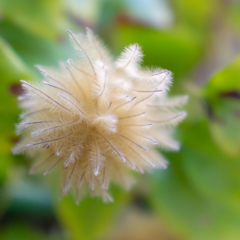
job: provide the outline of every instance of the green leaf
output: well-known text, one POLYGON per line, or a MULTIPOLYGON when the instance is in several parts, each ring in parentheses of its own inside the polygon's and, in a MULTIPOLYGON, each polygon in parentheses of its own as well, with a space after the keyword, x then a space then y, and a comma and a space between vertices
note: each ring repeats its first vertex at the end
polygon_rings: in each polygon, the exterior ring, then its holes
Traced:
POLYGON ((26 78, 31 76, 31 73, 27 66, 21 58, 10 45, 11 44, 7 43, 0 35, 0 69, 1 77, 2 81, 7 82, 13 82, 17 80, 20 76, 24 77, 25 76, 26 78))
POLYGON ((216 154, 212 156, 205 154, 200 151, 195 151, 191 149, 183 149, 182 154, 184 156, 183 167, 186 175, 191 183, 200 191, 210 199, 221 204, 226 206, 240 213, 240 208, 239 204, 240 198, 240 181, 239 172, 240 166, 229 159, 220 156, 216 154))
POLYGON ((240 114, 240 57, 239 57, 226 67, 214 75, 209 81, 204 90, 205 98, 207 99, 207 103, 212 110, 213 117, 209 119, 209 125, 213 138, 216 142, 222 149, 224 151, 230 155, 235 156, 240 156, 240 120, 239 122, 240 114))
POLYGON ((240 163, 238 157, 230 157, 222 152, 211 138, 211 133, 209 132, 207 122, 206 121, 190 126, 185 131, 185 137, 184 146, 181 153, 183 157, 182 164, 183 169, 190 182, 195 185, 198 190, 213 200, 239 211, 240 211, 239 203, 240 199, 240 179, 239 175, 240 163), (191 140, 197 136, 197 141, 191 140))
POLYGON ((52 1, 46 0, 37 1, 27 0, 1 0, 0 4, 1 12, 4 18, 11 22, 15 24, 19 27, 39 36, 50 39, 56 39, 60 31, 63 27, 65 25, 64 22, 63 14, 60 1, 58 0, 50 0, 52 1))
POLYGON ((236 239, 240 238, 240 230, 238 226, 240 222, 240 209, 239 205, 240 197, 240 179, 239 175, 240 163, 238 158, 230 158, 226 155, 224 155, 211 138, 206 120, 201 122, 189 125, 185 125, 183 146, 182 150, 178 153, 167 154, 170 161, 169 168, 164 171, 156 173, 153 177, 153 194, 152 198, 153 205, 161 216, 165 219, 174 232, 185 238, 201 240, 222 239, 236 239))
POLYGON ((239 100, 220 100, 213 104, 212 104, 214 112, 218 120, 214 121, 209 121, 210 132, 211 132, 213 138, 222 150, 232 156, 239 156, 240 154, 240 120, 239 122, 240 107, 239 100))
POLYGON ((10 45, 2 38, 0 38, 0 69, 1 79, 2 85, 0 91, 0 101, 2 102, 0 110, 1 114, 0 124, 0 128, 2 136, 6 133, 12 132, 14 125, 14 121, 16 121, 19 110, 17 109, 16 98, 10 91, 10 87, 12 83, 19 82, 20 79, 29 78, 33 76, 31 71, 30 71, 25 63, 10 45))
POLYGON ((11 84, 19 82, 19 79, 29 78, 33 76, 32 72, 31 72, 26 64, 11 46, 0 36, 0 73, 1 77, 0 100, 1 104, 0 111, 0 130, 1 134, 0 139, 0 183, 5 179, 7 170, 13 161, 13 158, 10 150, 16 138, 14 131, 14 125, 17 121, 19 112, 17 105, 16 96, 12 94, 10 90, 11 84))
POLYGON ((205 88, 205 92, 206 96, 211 97, 218 97, 219 94, 223 92, 229 91, 238 90, 240 91, 240 57, 239 57, 234 60, 234 61, 211 77, 207 84, 205 88))
POLYGON ((154 195, 152 199, 153 205, 162 219, 164 219, 171 229, 173 233, 177 234, 184 239, 199 240, 211 240, 215 239, 222 240, 237 240, 240 236, 240 231, 239 227, 240 221, 239 212, 232 211, 225 207, 213 201, 211 201, 197 192, 190 182, 184 177, 184 173, 177 166, 171 166, 160 177, 156 176, 154 178, 154 195))
POLYGON ((105 235, 109 230, 112 226, 114 221, 118 216, 120 212, 124 207, 127 201, 127 195, 121 190, 114 188, 113 194, 114 198, 114 203, 103 203, 100 198, 89 198, 89 197, 82 199, 79 205, 76 205, 71 197, 64 197, 61 202, 58 203, 56 209, 58 217, 60 221, 71 233, 71 239, 78 240, 83 240, 98 239, 105 235))
POLYGON ((165 31, 146 28, 143 27, 129 26, 124 25, 119 28, 119 30, 113 33, 114 37, 114 41, 117 45, 118 52, 122 51, 124 47, 137 42, 142 48, 144 55, 144 65, 152 66, 156 66, 168 69, 174 73, 174 77, 178 77, 188 71, 200 55, 201 53, 201 46, 198 40, 195 35, 188 31, 184 29, 172 30, 165 31))
MULTIPOLYGON (((74 54, 74 49, 71 45, 69 39, 65 39, 62 44, 53 42, 40 37, 35 36, 19 28, 15 25, 7 21, 2 21, 0 24, 0 31, 2 35, 14 48, 26 63, 34 70, 33 66, 37 64, 46 65, 57 66, 59 61, 64 61, 73 56, 76 57, 74 54)), ((67 31, 66 34, 67 37, 67 31)))
POLYGON ((43 233, 38 230, 36 230, 29 226, 25 224, 21 223, 11 223, 13 224, 6 226, 8 227, 2 228, 0 230, 1 240, 18 240, 22 239, 27 240, 44 240, 48 239, 43 233))

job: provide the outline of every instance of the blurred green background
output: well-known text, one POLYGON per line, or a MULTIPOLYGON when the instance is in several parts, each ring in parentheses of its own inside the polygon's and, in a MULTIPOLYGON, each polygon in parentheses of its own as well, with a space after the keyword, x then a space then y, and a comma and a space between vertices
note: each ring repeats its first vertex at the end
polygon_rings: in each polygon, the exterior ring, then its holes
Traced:
POLYGON ((76 0, 0 0, 0 224, 0 240, 7 240, 56 240, 214 240, 240 240, 240 0, 76 0), (23 156, 13 156, 10 151, 17 139, 13 127, 18 121, 19 110, 16 98, 21 92, 19 80, 39 79, 40 75, 32 66, 36 64, 56 67, 59 61, 64 61, 73 56, 74 52, 70 45, 66 29, 70 29, 75 32, 85 31, 86 25, 101 37, 116 57, 126 45, 138 42, 142 47, 145 55, 144 64, 150 66, 159 66, 171 70, 174 75, 174 83, 170 94, 187 94, 191 97, 187 106, 188 118, 179 126, 176 137, 182 142, 181 151, 172 153, 168 152, 164 153, 169 160, 169 169, 155 171, 151 174, 137 175, 138 184, 128 193, 114 186, 110 190, 116 202, 104 205, 100 199, 85 198, 78 207, 71 196, 59 198, 57 171, 46 177, 27 174, 31 161, 23 156))

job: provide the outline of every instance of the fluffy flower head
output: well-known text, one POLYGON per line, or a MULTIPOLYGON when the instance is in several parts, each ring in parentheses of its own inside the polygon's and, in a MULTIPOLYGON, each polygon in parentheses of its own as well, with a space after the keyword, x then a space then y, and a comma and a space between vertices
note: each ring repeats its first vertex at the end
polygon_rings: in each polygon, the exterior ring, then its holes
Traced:
POLYGON ((173 127, 186 117, 186 112, 177 110, 187 101, 187 96, 171 98, 167 96, 168 87, 171 82, 171 71, 160 69, 149 70, 151 69, 140 70, 140 65, 143 55, 141 49, 137 43, 126 48, 118 59, 114 61, 108 52, 88 28, 86 36, 76 35, 69 31, 70 36, 78 53, 78 61, 67 60, 67 64, 61 64, 61 72, 56 72, 52 70, 45 70, 38 65, 39 70, 46 79, 33 84, 22 80, 22 85, 26 93, 20 97, 21 106, 24 110, 16 132, 24 134, 21 141, 13 150, 14 154, 25 151, 36 159, 30 172, 45 169, 44 176, 57 166, 61 166, 63 173, 63 193, 67 192, 70 187, 75 191, 77 202, 88 189, 94 195, 100 196, 107 201, 112 201, 111 197, 107 191, 110 180, 128 189, 134 182, 129 173, 129 168, 141 172, 155 167, 166 168, 167 161, 155 150, 157 145, 167 149, 179 150, 179 143, 172 139, 173 127))

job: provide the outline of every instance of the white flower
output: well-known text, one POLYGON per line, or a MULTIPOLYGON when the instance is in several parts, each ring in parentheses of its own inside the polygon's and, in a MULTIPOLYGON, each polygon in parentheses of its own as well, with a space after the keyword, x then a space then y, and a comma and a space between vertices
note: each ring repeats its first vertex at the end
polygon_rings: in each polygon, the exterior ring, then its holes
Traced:
POLYGON ((23 137, 20 143, 13 149, 14 154, 25 151, 36 159, 36 163, 32 168, 32 172, 46 168, 44 175, 57 166, 62 166, 64 182, 63 190, 64 194, 72 186, 76 194, 77 202, 83 193, 90 188, 93 195, 101 195, 105 201, 112 201, 111 197, 107 192, 110 181, 115 182, 128 189, 134 182, 129 172, 129 168, 134 169, 142 173, 150 168, 157 167, 167 168, 167 161, 155 150, 157 146, 174 150, 179 150, 179 143, 172 139, 173 127, 186 117, 186 113, 177 109, 187 101, 187 97, 168 98, 166 93, 171 82, 171 75, 170 71, 160 69, 150 70, 140 70, 140 64, 143 55, 138 44, 131 45, 124 50, 119 59, 114 62, 108 52, 103 46, 93 35, 88 28, 86 36, 76 35, 69 31, 75 47, 79 55, 79 61, 68 60, 68 65, 61 64, 61 72, 47 71, 38 66, 40 72, 45 76, 45 80, 37 83, 31 83, 21 80, 25 93, 21 98, 21 107, 25 110, 21 117, 22 121, 17 128, 18 133, 23 133, 23 137))

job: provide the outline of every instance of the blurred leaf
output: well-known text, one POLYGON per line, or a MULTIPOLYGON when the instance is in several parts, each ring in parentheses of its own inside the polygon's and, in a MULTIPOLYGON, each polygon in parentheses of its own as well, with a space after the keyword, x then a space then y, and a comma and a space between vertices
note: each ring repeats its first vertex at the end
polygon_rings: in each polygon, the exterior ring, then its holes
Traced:
POLYGON ((107 233, 122 209, 123 209, 126 203, 127 199, 127 195, 121 190, 115 188, 113 192, 114 199, 114 203, 103 203, 100 198, 86 198, 82 200, 79 205, 75 204, 72 198, 68 197, 64 197, 61 202, 59 202, 56 210, 60 221, 67 229, 71 231, 72 237, 71 239, 78 240, 82 240, 99 239, 107 233))
POLYGON ((23 240, 46 240, 50 238, 46 238, 43 233, 38 230, 36 230, 29 226, 25 224, 17 222, 7 226, 7 227, 0 229, 0 232, 1 240, 23 240))
POLYGON ((199 240, 211 240, 215 239, 222 240, 237 240, 240 236, 240 231, 239 227, 240 221, 239 214, 214 202, 207 199, 196 191, 194 187, 185 179, 181 170, 170 166, 160 179, 155 179, 155 189, 153 199, 153 203, 161 217, 167 222, 174 232, 184 239, 199 240))
POLYGON ((218 97, 220 93, 228 91, 235 91, 239 90, 240 92, 240 57, 236 59, 226 67, 225 68, 221 70, 212 77, 210 79, 207 84, 205 88, 206 95, 209 97, 218 97))
POLYGON ((204 153, 199 151, 195 151, 191 149, 183 149, 182 154, 184 156, 183 167, 186 175, 191 183, 195 185, 197 189, 201 191, 205 195, 215 201, 227 206, 240 213, 240 208, 239 204, 240 198, 240 178, 239 174, 240 166, 229 159, 219 154, 212 155, 208 155, 204 153))
POLYGON ((212 137, 222 150, 232 156, 240 156, 240 120, 239 122, 240 116, 240 104, 239 100, 220 100, 214 104, 211 104, 214 112, 217 118, 217 121, 209 121, 210 132, 212 133, 212 137))
POLYGON ((176 153, 168 154, 168 157, 171 161, 169 168, 160 175, 156 173, 153 179, 154 189, 153 203, 160 215, 164 217, 174 231, 182 235, 182 237, 197 240, 227 239, 236 240, 240 237, 240 230, 238 226, 240 223, 240 210, 239 206, 240 194, 240 176, 239 178, 240 163, 235 159, 231 159, 223 156, 221 152, 212 141, 209 135, 206 122, 199 122, 198 124, 194 124, 185 129, 184 135, 185 140, 183 144, 183 148, 180 153, 176 153))
POLYGON ((145 56, 144 59, 144 65, 156 66, 168 69, 172 71, 176 77, 186 73, 193 65, 195 63, 201 52, 201 47, 196 37, 188 31, 183 30, 185 29, 166 31, 159 31, 147 28, 130 26, 123 25, 114 33, 114 42, 118 43, 117 48, 119 53, 126 46, 137 42, 142 48, 145 56))
POLYGON ((213 115, 213 119, 210 119, 209 124, 212 135, 215 140, 224 151, 231 155, 235 156, 240 155, 240 120, 239 122, 240 114, 240 57, 214 75, 209 81, 204 90, 205 96, 211 109, 213 115))
POLYGON ((0 38, 0 70, 2 81, 7 82, 12 82, 16 81, 19 77, 20 76, 24 76, 28 77, 32 74, 24 62, 21 58, 9 44, 1 37, 0 38))
POLYGON ((28 0, 1 0, 0 5, 1 11, 4 18, 22 28, 34 34, 50 39, 56 39, 60 31, 64 25, 63 13, 61 7, 61 1, 57 0, 34 0, 36 1, 28 0))
POLYGON ((28 78, 33 76, 31 72, 25 63, 12 47, 2 38, 0 36, 0 71, 1 77, 0 100, 1 104, 0 109, 0 116, 1 114, 0 123, 0 130, 1 134, 0 139, 0 182, 2 182, 6 176, 6 171, 8 167, 11 163, 13 159, 10 150, 13 144, 15 138, 14 129, 14 124, 17 120, 19 112, 17 108, 16 97, 10 92, 11 84, 18 82, 22 78, 28 78))
POLYGON ((240 175, 239 177, 240 166, 239 157, 230 157, 222 152, 211 138, 206 121, 203 121, 188 127, 185 131, 185 137, 184 146, 180 154, 183 156, 182 167, 190 182, 196 186, 196 189, 200 190, 203 194, 215 201, 225 205, 234 209, 240 211, 239 203, 240 199, 240 175), (197 136, 197 141, 192 141, 192 139, 197 136))
POLYGON ((22 78, 28 78, 33 76, 31 72, 28 68, 24 62, 20 57, 8 43, 2 38, 0 38, 0 71, 2 79, 1 80, 2 84, 0 92, 1 92, 0 97, 1 102, 2 102, 0 110, 1 111, 0 128, 2 134, 9 132, 10 128, 12 133, 14 122, 18 113, 16 102, 16 97, 10 91, 10 84, 18 82, 22 78))
POLYGON ((53 66, 57 66, 58 62, 65 60, 70 57, 73 56, 74 50, 71 46, 68 39, 66 44, 63 42, 62 44, 53 42, 40 37, 35 36, 26 32, 26 31, 20 29, 15 25, 11 23, 3 20, 0 24, 0 32, 4 37, 14 48, 23 59, 27 63, 28 63, 30 67, 34 70, 33 66, 36 64, 49 65, 53 66))

